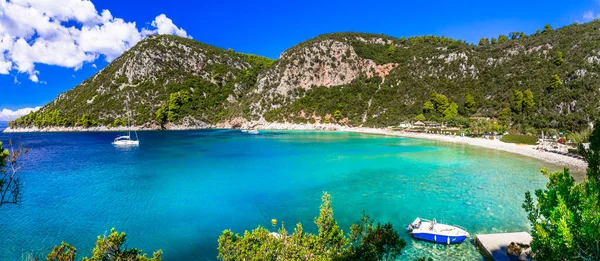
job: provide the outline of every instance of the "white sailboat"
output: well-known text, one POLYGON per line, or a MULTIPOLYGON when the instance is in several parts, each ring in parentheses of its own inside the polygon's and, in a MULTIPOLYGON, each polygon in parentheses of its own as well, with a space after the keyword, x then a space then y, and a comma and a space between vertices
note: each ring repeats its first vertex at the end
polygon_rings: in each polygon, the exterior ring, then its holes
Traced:
POLYGON ((137 133, 138 132, 134 130, 135 136, 135 140, 131 140, 131 130, 130 121, 129 123, 130 116, 128 116, 128 126, 127 124, 128 130, 128 135, 126 136, 120 136, 114 139, 112 143, 113 145, 120 146, 139 146, 139 139, 137 133))
POLYGON ((121 146, 139 146, 139 140, 137 136, 137 132, 134 131, 136 136, 136 139, 134 140, 131 139, 131 135, 129 130, 129 135, 125 136, 120 136, 114 139, 115 140, 111 143, 114 145, 121 146))

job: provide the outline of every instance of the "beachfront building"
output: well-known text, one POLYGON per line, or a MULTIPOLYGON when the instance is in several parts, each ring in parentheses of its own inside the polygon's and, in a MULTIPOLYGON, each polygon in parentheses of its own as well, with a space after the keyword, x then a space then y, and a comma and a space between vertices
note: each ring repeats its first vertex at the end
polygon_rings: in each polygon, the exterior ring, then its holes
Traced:
POLYGON ((425 123, 421 121, 416 121, 418 122, 413 123, 413 127, 422 127, 422 128, 426 127, 426 124, 425 123))

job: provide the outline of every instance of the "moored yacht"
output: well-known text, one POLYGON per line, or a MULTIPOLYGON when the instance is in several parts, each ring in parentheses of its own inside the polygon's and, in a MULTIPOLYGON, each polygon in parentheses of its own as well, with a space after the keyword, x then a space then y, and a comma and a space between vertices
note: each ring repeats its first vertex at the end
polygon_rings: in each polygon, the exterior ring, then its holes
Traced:
POLYGON ((136 134, 136 140, 132 140, 130 135, 126 136, 120 136, 114 139, 115 140, 111 143, 114 145, 121 146, 137 146, 139 145, 139 141, 137 137, 137 132, 136 134))
POLYGON ((130 115, 127 116, 127 121, 128 135, 124 136, 120 136, 114 139, 112 143, 113 145, 122 146, 139 146, 139 139, 137 133, 138 132, 134 130, 135 135, 137 139, 133 140, 131 138, 131 131, 130 120, 129 122, 130 115))

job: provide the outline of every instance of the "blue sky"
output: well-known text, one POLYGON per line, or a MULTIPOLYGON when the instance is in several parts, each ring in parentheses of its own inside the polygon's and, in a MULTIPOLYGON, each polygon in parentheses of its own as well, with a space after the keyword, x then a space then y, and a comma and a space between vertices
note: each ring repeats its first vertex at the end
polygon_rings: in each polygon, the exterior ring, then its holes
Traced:
MULTIPOLYGON (((64 17, 61 25, 78 27, 96 25, 102 26, 103 9, 109 10, 112 17, 121 19, 127 23, 135 22, 134 34, 144 35, 142 30, 146 29, 158 33, 178 34, 184 31, 196 40, 224 48, 276 58, 283 51, 300 42, 324 33, 348 31, 378 33, 394 36, 439 35, 475 42, 482 37, 493 37, 513 31, 522 31, 529 34, 549 23, 555 28, 575 22, 587 22, 600 13, 600 2, 596 0, 568 1, 441 1, 312 1, 211 1, 173 0, 169 1, 139 0, 92 0, 91 13, 97 12, 96 18, 75 18, 55 11, 57 17, 64 17), (162 30, 160 26, 153 23, 161 13, 173 21, 162 30)), ((106 55, 114 56, 129 46, 105 45, 89 47, 85 53, 94 53, 94 59, 82 58, 78 61, 73 61, 57 55, 43 61, 38 57, 57 53, 42 49, 27 61, 13 61, 13 68, 0 75, 0 109, 18 110, 22 108, 40 106, 52 101, 57 95, 72 88, 107 65, 106 55), (33 75, 37 82, 31 81, 33 75)), ((31 46, 43 33, 35 33, 22 36, 31 46)), ((0 26, 0 35, 10 34, 16 42, 21 32, 3 32, 0 26)), ((39 10, 60 10, 53 6, 40 6, 39 10)), ((6 61, 11 61, 11 50, 4 50, 6 61)), ((8 0, 1 0, 0 9, 7 8, 8 0)), ((67 0, 76 6, 81 0, 67 0)), ((62 1, 53 1, 55 5, 66 5, 62 1)), ((0 25, 6 20, 0 14, 0 25)), ((47 39, 55 39, 51 31, 47 39)), ((117 35, 116 31, 104 35, 117 35)), ((30 8, 39 8, 32 4, 30 8)))

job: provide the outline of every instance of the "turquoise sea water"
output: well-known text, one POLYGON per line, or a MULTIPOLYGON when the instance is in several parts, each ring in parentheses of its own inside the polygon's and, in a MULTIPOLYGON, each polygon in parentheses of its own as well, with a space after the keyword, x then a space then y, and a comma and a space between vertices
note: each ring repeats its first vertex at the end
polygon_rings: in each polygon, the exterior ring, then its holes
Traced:
MULTIPOLYGON (((218 235, 227 228, 240 233, 260 225, 271 228, 271 219, 275 218, 292 230, 295 223, 302 222, 306 230, 316 232, 313 220, 319 213, 320 195, 327 190, 332 196, 334 214, 344 231, 360 218, 362 209, 378 221, 393 223, 400 231, 417 216, 464 226, 473 235, 477 233, 508 232, 528 230, 526 216, 521 207, 525 191, 543 187, 547 180, 538 171, 543 166, 559 168, 539 161, 507 153, 468 146, 413 139, 345 133, 264 131, 259 135, 249 135, 233 130, 213 130, 209 131, 140 132, 141 145, 137 148, 117 149, 109 143, 118 133, 72 133, 0 134, 0 140, 14 139, 32 149, 23 162, 25 166, 22 175, 24 183, 23 202, 20 206, 0 206, 0 260, 18 260, 25 252, 46 253, 54 245, 66 241, 76 246, 80 257, 89 255, 97 236, 105 233, 113 227, 128 234, 128 246, 139 248, 149 253, 163 248, 165 260, 215 260, 218 235)), ((403 235, 408 245, 400 259, 411 260, 424 255, 442 260, 482 260, 472 243, 448 246, 415 241, 403 235)))

